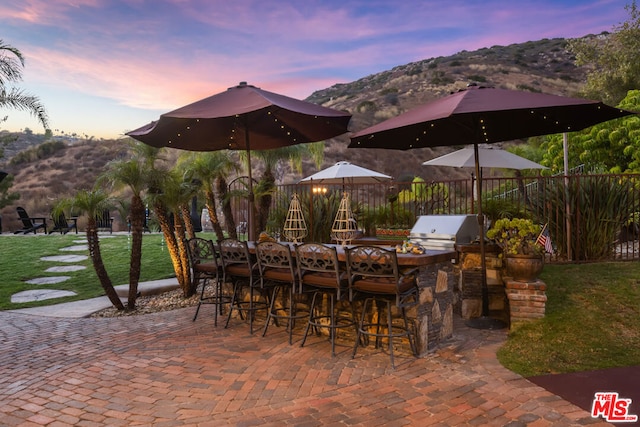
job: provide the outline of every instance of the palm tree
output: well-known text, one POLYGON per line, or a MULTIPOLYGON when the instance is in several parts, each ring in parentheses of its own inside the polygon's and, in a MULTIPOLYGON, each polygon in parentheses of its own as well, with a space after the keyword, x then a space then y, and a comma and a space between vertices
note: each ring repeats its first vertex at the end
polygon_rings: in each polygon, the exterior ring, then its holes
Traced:
POLYGON ((86 213, 87 217, 87 226, 86 231, 89 253, 98 278, 105 293, 113 305, 119 310, 125 309, 122 302, 118 296, 104 265, 101 255, 98 232, 96 224, 96 215, 109 206, 110 202, 108 195, 101 190, 81 190, 71 199, 60 202, 60 208, 68 207, 75 212, 86 213))
POLYGON ((131 226, 131 235, 132 239, 129 278, 129 288, 127 306, 129 310, 135 309, 140 275, 142 251, 142 243, 145 215, 145 207, 142 196, 147 186, 151 166, 158 155, 159 149, 131 141, 130 145, 134 155, 129 159, 112 161, 107 165, 107 169, 98 180, 105 180, 115 187, 128 187, 132 194, 130 206, 129 219, 131 226))
POLYGON ((176 277, 185 297, 191 296, 195 291, 192 284, 187 249, 185 243, 186 238, 185 223, 191 221, 188 209, 188 202, 194 191, 193 183, 184 181, 182 175, 176 169, 169 171, 156 171, 150 174, 152 181, 149 191, 155 213, 164 236, 168 251, 172 261, 176 277), (185 206, 187 207, 185 216, 185 206))
POLYGON ((27 111, 38 119, 46 130, 48 127, 48 117, 45 108, 37 97, 27 94, 23 91, 17 88, 8 88, 7 84, 13 82, 17 82, 22 80, 22 69, 24 66, 24 58, 22 54, 18 49, 6 44, 0 38, 0 108, 10 108, 27 111))
POLYGON ((229 200, 227 196, 227 186, 226 179, 230 172, 237 169, 237 165, 230 156, 229 151, 216 151, 212 152, 188 153, 180 157, 179 166, 184 169, 187 174, 200 181, 205 194, 205 203, 208 210, 214 231, 218 241, 224 239, 224 233, 217 214, 217 206, 214 189, 214 182, 218 193, 221 202, 225 219, 225 225, 230 236, 235 237, 235 223, 231 212, 229 200))
POLYGON ((274 171, 281 160, 288 160, 293 170, 302 171, 302 158, 310 156, 313 160, 317 167, 321 166, 324 156, 324 142, 317 142, 319 143, 306 144, 284 147, 279 149, 256 151, 255 156, 263 161, 265 165, 265 169, 256 190, 258 197, 256 223, 256 234, 266 229, 266 226, 271 205, 273 192, 275 188, 276 177, 274 171))

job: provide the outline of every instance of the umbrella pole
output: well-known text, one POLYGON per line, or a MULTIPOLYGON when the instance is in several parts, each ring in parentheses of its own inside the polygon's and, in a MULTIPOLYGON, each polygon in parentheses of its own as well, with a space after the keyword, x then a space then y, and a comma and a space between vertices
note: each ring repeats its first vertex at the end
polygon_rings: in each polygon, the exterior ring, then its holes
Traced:
POLYGON ((247 155, 248 171, 249 183, 248 187, 249 191, 248 205, 249 209, 248 222, 248 241, 255 241, 255 229, 254 231, 255 223, 255 199, 253 189, 252 174, 251 167, 250 144, 250 139, 248 130, 245 125, 245 139, 247 155))
POLYGON ((475 177, 473 172, 471 175, 471 213, 473 214, 475 211, 475 196, 474 186, 475 186, 477 190, 476 182, 477 178, 475 177))
POLYGON ((476 180, 476 186, 478 198, 478 216, 480 249, 481 265, 481 280, 482 302, 482 310, 481 317, 470 319, 466 322, 467 326, 477 329, 501 329, 507 326, 500 320, 489 318, 489 302, 488 287, 486 277, 485 240, 484 225, 484 217, 482 207, 482 193, 481 174, 479 162, 478 144, 474 142, 474 153, 476 180))
POLYGON ((313 179, 311 179, 310 194, 309 201, 310 199, 309 214, 310 218, 311 234, 311 242, 314 242, 314 220, 313 216, 314 198, 314 192, 313 179))

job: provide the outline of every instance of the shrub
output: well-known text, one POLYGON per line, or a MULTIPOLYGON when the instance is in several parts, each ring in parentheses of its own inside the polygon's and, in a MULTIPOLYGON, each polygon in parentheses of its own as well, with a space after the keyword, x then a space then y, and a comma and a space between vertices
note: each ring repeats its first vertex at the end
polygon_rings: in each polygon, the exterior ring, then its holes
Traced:
POLYGON ((377 108, 374 102, 370 101, 364 101, 357 105, 357 111, 360 113, 370 112, 374 112, 378 109, 377 108))
POLYGON ((496 221, 489 231, 487 231, 487 237, 494 240, 503 250, 506 255, 542 255, 545 248, 535 243, 541 231, 541 227, 529 219, 519 218, 508 219, 507 217, 496 221))
POLYGON ((60 141, 49 141, 20 152, 13 157, 11 159, 9 163, 14 166, 31 162, 47 158, 60 151, 66 148, 64 142, 60 141))
MULTIPOLYGON (((565 205, 568 196, 569 205, 572 206, 573 214, 568 217, 571 231, 571 251, 573 260, 595 260, 608 258, 614 249, 620 231, 627 224, 634 221, 634 214, 640 210, 639 202, 632 192, 637 191, 638 182, 630 180, 613 181, 607 176, 592 175, 571 180, 569 185, 565 186, 562 181, 552 181, 545 190, 537 192, 537 198, 532 199, 532 204, 541 212, 545 206, 555 215, 549 219, 549 230, 564 230, 567 219, 565 205)), ((567 236, 562 233, 551 236, 559 249, 567 247, 567 236)))
POLYGON ((470 75, 466 77, 468 80, 478 82, 486 82, 487 80, 485 76, 479 75, 470 75))

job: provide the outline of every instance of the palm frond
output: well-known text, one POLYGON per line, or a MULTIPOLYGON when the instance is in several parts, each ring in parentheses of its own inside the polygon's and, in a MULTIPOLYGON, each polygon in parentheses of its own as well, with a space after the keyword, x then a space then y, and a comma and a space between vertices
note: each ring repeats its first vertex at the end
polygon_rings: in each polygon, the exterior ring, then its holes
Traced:
POLYGON ((29 112, 30 114, 38 119, 45 129, 49 128, 48 117, 44 106, 40 101, 38 97, 24 93, 24 91, 16 88, 11 88, 8 92, 4 87, 0 87, 0 108, 11 108, 29 112))

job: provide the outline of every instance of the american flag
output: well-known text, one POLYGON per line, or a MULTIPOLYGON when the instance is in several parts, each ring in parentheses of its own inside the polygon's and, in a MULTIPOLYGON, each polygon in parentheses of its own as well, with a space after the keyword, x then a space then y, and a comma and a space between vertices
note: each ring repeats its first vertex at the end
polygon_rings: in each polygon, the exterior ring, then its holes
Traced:
POLYGON ((537 244, 544 247, 546 252, 552 254, 554 253, 552 244, 548 229, 548 224, 545 224, 541 232, 536 241, 537 244))

